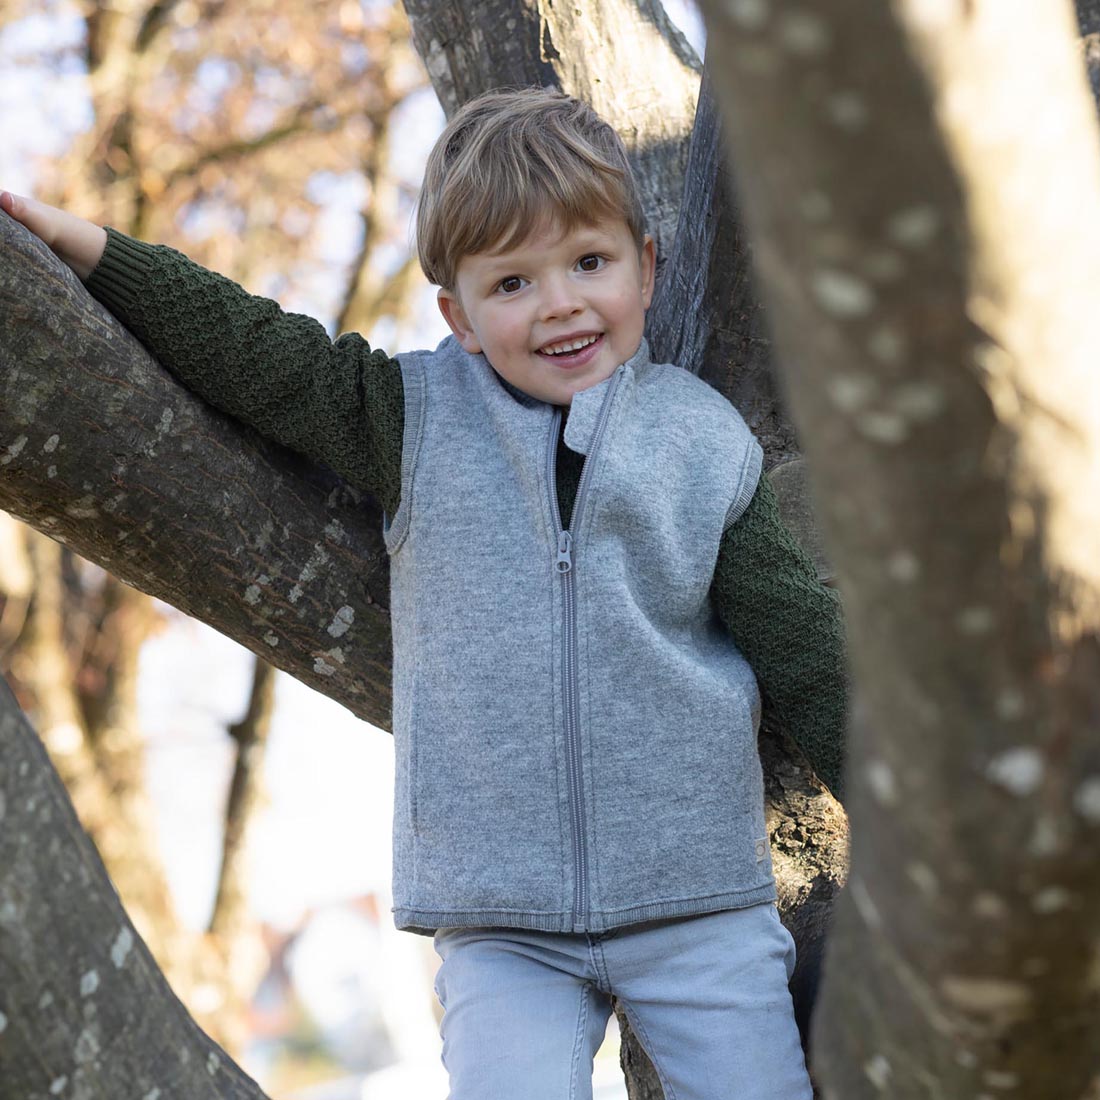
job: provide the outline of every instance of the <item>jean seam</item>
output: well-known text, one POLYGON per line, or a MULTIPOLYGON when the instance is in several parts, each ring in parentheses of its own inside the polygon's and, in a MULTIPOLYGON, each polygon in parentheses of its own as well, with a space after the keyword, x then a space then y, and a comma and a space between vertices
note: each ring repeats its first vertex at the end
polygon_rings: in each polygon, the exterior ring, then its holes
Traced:
POLYGON ((596 988, 605 993, 611 994, 609 971, 607 971, 606 958, 603 952, 600 936, 590 934, 587 938, 588 942, 589 958, 597 977, 596 988))
POLYGON ((659 1064, 655 1055, 655 1049, 646 1029, 637 1015, 626 1002, 620 1002, 632 1028, 636 1033, 660 1080, 665 1096, 665 1100, 677 1100, 675 1091, 665 1073, 659 1064))
POLYGON ((589 1008, 590 988, 589 984, 585 983, 582 988, 580 1009, 575 1037, 573 1055, 570 1075, 569 1100, 575 1100, 577 1089, 577 1081, 580 1057, 580 1053, 583 1047, 589 1008))

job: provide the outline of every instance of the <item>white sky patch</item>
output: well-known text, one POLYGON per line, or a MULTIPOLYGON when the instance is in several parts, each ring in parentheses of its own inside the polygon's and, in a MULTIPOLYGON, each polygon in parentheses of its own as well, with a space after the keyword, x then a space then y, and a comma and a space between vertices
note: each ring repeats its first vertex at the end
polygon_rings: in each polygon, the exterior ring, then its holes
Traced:
POLYGON ((50 13, 35 14, 0 28, 0 115, 4 120, 4 140, 0 145, 0 175, 5 189, 33 196, 36 177, 35 159, 42 156, 54 157, 64 152, 75 136, 91 125, 92 113, 86 75, 78 53, 83 37, 83 22, 74 6, 59 5, 50 13), (48 69, 35 62, 44 49, 54 52, 60 58, 57 65, 48 69))

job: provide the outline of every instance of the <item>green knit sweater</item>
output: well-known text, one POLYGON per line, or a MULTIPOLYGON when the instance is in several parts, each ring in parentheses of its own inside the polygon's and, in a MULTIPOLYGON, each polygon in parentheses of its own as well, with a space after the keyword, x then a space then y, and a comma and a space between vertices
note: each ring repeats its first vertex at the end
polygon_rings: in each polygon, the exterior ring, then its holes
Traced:
MULTIPOLYGON (((398 362, 351 333, 332 340, 313 318, 283 312, 275 302, 248 294, 234 282, 200 267, 169 247, 148 245, 109 229, 107 249, 86 285, 148 349, 159 362, 205 400, 270 437, 333 469, 350 483, 373 494, 392 517, 399 504, 404 411, 402 379, 398 362)), ((775 494, 764 477, 746 511, 723 535, 711 589, 713 607, 756 674, 765 702, 796 741, 819 778, 840 798, 846 710, 846 681, 843 622, 837 594, 819 582, 814 567, 780 520, 775 494)), ((557 489, 563 525, 568 527, 584 457, 558 442, 557 489)))

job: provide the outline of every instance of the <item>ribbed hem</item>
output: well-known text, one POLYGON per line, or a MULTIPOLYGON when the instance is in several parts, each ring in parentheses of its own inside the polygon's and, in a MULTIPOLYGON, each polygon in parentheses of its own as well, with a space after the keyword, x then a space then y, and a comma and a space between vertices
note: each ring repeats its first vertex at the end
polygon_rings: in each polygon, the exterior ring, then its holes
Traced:
POLYGON ((91 294, 113 312, 126 312, 132 305, 144 282, 152 263, 157 247, 132 238, 110 227, 105 227, 107 235, 107 244, 99 262, 85 281, 85 285, 91 294))
POLYGON ((387 516, 383 529, 383 538, 389 555, 397 554, 408 532, 413 495, 413 488, 418 454, 423 437, 426 409, 427 393, 423 375, 423 366, 419 352, 407 355, 398 355, 397 360, 401 369, 404 398, 404 421, 401 464, 399 505, 394 517, 387 516))
POLYGON ((574 926, 569 912, 537 912, 488 909, 458 911, 396 908, 392 910, 398 930, 430 935, 441 928, 464 927, 491 927, 512 928, 559 933, 600 933, 624 926, 656 920, 691 916, 747 907, 768 901, 776 901, 777 895, 774 880, 750 890, 685 899, 676 899, 636 906, 621 910, 592 913, 583 927, 574 926))
POLYGON ((396 927, 400 930, 431 936, 440 928, 467 927, 502 927, 551 932, 565 932, 570 930, 572 916, 567 912, 529 912, 497 909, 461 910, 426 910, 402 908, 393 908, 396 927))
POLYGON ((741 480, 734 498, 727 512, 723 525, 723 534, 746 510, 754 495, 761 476, 763 465, 763 451, 759 444, 753 439, 743 468, 741 480))
POLYGON ((750 890, 689 899, 679 899, 637 906, 612 912, 593 914, 590 925, 585 931, 602 932, 627 925, 649 921, 697 915, 731 909, 744 908, 767 901, 775 901, 777 896, 775 884, 773 880, 750 890))

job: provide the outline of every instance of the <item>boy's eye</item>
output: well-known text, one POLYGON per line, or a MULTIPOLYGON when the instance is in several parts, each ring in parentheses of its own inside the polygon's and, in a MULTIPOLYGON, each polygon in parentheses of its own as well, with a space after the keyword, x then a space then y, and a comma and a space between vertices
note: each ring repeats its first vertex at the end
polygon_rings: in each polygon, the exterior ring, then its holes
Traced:
POLYGON ((577 265, 580 270, 584 272, 593 272, 599 270, 605 262, 604 258, 596 254, 591 254, 583 256, 579 261, 577 265))
POLYGON ((523 284, 523 279, 517 276, 510 276, 501 280, 498 284, 498 289, 505 294, 513 294, 522 288, 523 284))

